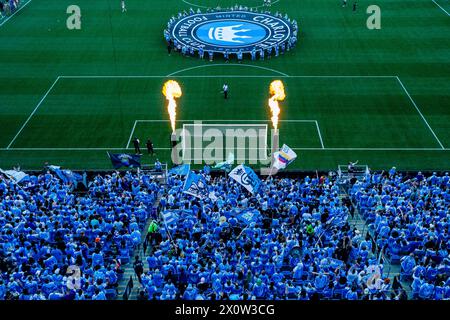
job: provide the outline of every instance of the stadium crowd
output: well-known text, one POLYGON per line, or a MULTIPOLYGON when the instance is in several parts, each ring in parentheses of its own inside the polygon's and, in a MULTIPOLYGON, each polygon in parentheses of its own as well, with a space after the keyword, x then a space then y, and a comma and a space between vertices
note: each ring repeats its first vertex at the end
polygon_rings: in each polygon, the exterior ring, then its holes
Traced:
POLYGON ((124 266, 130 261, 135 248, 141 244, 142 230, 158 197, 161 217, 152 221, 149 228, 149 245, 145 255, 146 271, 139 274, 140 298, 161 300, 182 299, 201 299, 208 300, 299 299, 398 300, 408 298, 405 290, 398 286, 399 279, 395 278, 393 284, 386 275, 378 249, 382 249, 389 258, 401 262, 403 280, 412 279, 413 299, 450 299, 450 262, 448 234, 449 221, 449 176, 436 174, 426 177, 420 173, 413 177, 404 176, 393 169, 388 173, 367 174, 364 179, 353 184, 350 190, 350 196, 368 223, 374 238, 350 226, 349 219, 354 209, 351 201, 342 201, 338 184, 334 176, 294 178, 271 178, 263 182, 263 190, 252 196, 236 182, 223 176, 213 176, 203 173, 209 185, 209 196, 202 199, 183 193, 184 176, 170 175, 166 186, 159 185, 150 175, 129 172, 98 175, 92 178, 85 193, 77 193, 70 184, 64 183, 49 171, 33 176, 24 184, 19 185, 5 179, 0 179, 0 299, 110 299, 115 297, 124 266))
POLYGON ((129 172, 123 175, 115 173, 97 176, 90 182, 88 192, 84 194, 74 193, 72 184, 65 184, 55 175, 48 171, 38 175, 30 176, 28 181, 20 185, 6 179, 0 179, 0 300, 10 300, 14 299, 29 300, 89 299, 100 300, 115 296, 118 283, 123 271, 121 265, 128 262, 134 247, 141 243, 141 231, 159 191, 159 185, 146 175, 136 176, 129 172))
POLYGON ((428 177, 420 172, 412 176, 404 176, 392 168, 387 175, 375 174, 364 181, 355 183, 350 192, 369 225, 370 229, 374 232, 377 246, 383 249, 392 262, 401 262, 401 279, 406 280, 412 280, 412 292, 414 298, 439 300, 450 298, 450 243, 449 239, 450 215, 450 178, 447 172, 440 177, 435 173, 428 177))
POLYGON ((168 227, 164 239, 147 258, 149 271, 142 276, 143 294, 150 299, 218 299, 222 300, 281 299, 298 299, 302 300, 317 299, 399 299, 402 294, 392 295, 390 289, 390 280, 383 275, 383 267, 372 250, 372 242, 350 226, 347 219, 351 211, 350 205, 341 205, 337 183, 328 177, 297 179, 273 179, 265 182, 265 191, 252 197, 236 183, 222 177, 210 179, 212 191, 209 198, 201 200, 182 193, 183 180, 173 176, 169 181, 170 189, 161 200, 161 210, 178 212, 180 217, 168 227), (250 220, 243 223, 242 214, 257 211, 250 220))
MULTIPOLYGON (((206 53, 211 62, 214 60, 214 54, 220 53, 227 63, 233 54, 235 55, 239 62, 242 61, 245 54, 242 50, 235 52, 228 50, 217 52, 209 50, 205 52, 203 48, 198 48, 184 44, 180 44, 177 40, 172 38, 172 32, 173 28, 179 20, 190 15, 199 14, 203 12, 199 9, 195 10, 190 7, 189 11, 184 10, 176 15, 171 17, 163 34, 168 47, 169 55, 173 48, 173 50, 180 52, 185 56, 197 56, 201 59, 204 59, 206 53)), ((287 14, 283 15, 277 11, 277 12, 273 14, 266 10, 260 10, 256 8, 235 5, 234 7, 224 8, 219 7, 206 9, 207 13, 227 11, 243 11, 264 13, 272 15, 283 20, 292 27, 292 36, 286 41, 276 45, 258 49, 254 48, 250 53, 251 60, 256 60, 258 56, 263 61, 265 57, 270 59, 271 56, 278 56, 288 51, 296 45, 298 37, 298 22, 294 19, 290 19, 287 14)))

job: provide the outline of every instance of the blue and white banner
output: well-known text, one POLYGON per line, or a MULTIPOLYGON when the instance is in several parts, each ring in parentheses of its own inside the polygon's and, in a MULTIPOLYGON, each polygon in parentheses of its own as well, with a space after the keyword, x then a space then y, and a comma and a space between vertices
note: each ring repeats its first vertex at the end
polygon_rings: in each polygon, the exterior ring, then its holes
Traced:
POLYGON ((250 168, 241 164, 232 170, 229 174, 229 176, 239 183, 249 191, 249 192, 254 193, 258 192, 261 186, 261 182, 260 180, 254 171, 250 168))
POLYGON ((210 12, 190 14, 179 19, 173 22, 167 32, 168 38, 172 39, 176 47, 181 47, 188 46, 198 50, 217 52, 225 52, 234 53, 238 52, 249 53, 253 50, 259 50, 279 46, 288 41, 296 34, 294 26, 289 20, 272 14, 248 11, 244 10, 210 12))
POLYGON ((273 167, 277 168, 278 169, 284 169, 297 158, 297 154, 289 147, 285 144, 284 144, 280 151, 275 152, 274 155, 274 162, 273 167))
POLYGON ((167 210, 162 213, 163 219, 167 227, 171 227, 177 224, 177 223, 179 219, 179 215, 174 211, 167 210))
POLYGON ((185 183, 183 189, 183 193, 185 193, 201 199, 208 197, 209 193, 207 183, 205 179, 202 175, 196 174, 193 172, 191 170, 186 178, 185 183))
POLYGON ((137 168, 141 166, 141 160, 140 155, 124 154, 112 154, 108 152, 108 155, 111 161, 114 168, 117 169, 122 167, 122 166, 130 168, 137 168))
POLYGON ((29 180, 29 175, 21 171, 13 170, 9 170, 3 171, 5 170, 0 169, 0 173, 4 174, 7 177, 15 183, 17 184, 23 182, 25 182, 29 180))
POLYGON ((261 215, 259 211, 255 209, 248 209, 240 212, 236 215, 237 219, 242 223, 246 225, 248 225, 254 222, 255 223, 260 219, 261 215))
POLYGON ((190 165, 188 164, 184 164, 173 168, 169 171, 170 174, 183 176, 188 175, 188 174, 190 171, 190 165))

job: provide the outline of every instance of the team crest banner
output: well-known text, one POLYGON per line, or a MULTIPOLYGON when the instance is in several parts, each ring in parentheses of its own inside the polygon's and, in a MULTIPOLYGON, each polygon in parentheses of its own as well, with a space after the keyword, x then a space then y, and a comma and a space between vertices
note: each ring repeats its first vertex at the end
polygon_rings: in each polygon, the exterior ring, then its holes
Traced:
POLYGON ((243 11, 222 11, 191 14, 181 18, 172 24, 168 33, 173 40, 176 46, 186 46, 198 50, 217 52, 223 52, 227 51, 231 53, 241 52, 244 53, 250 53, 254 50, 265 49, 286 43, 293 37, 294 31, 293 25, 287 20, 281 17, 270 14, 241 10, 243 11))
POLYGON ((250 168, 241 164, 232 170, 229 174, 229 176, 239 183, 249 191, 249 192, 254 193, 258 192, 261 186, 261 182, 260 180, 254 171, 250 168))

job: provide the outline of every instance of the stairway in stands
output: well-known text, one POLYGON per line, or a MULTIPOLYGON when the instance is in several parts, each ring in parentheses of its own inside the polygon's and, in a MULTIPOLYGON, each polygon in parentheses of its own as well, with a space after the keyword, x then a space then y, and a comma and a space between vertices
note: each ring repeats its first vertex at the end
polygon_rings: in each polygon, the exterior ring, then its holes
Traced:
MULTIPOLYGON (((124 271, 123 277, 119 283, 117 300, 123 300, 123 295, 131 278, 133 282, 133 287, 128 297, 128 300, 136 300, 140 291, 141 291, 141 286, 135 274, 133 266, 134 261, 136 256, 138 255, 143 262, 144 268, 144 273, 149 272, 148 265, 146 259, 146 254, 144 251, 143 244, 145 240, 148 233, 148 228, 153 218, 149 217, 146 222, 141 234, 141 243, 138 248, 136 248, 130 258, 130 262, 122 267, 124 271)), ((153 205, 154 210, 158 208, 162 195, 160 192, 157 199, 153 205)), ((147 253, 149 251, 147 248, 147 253)))
MULTIPOLYGON (((348 220, 351 228, 357 228, 361 233, 364 238, 368 231, 368 233, 374 238, 375 236, 372 230, 368 226, 366 222, 360 213, 357 206, 351 201, 353 206, 355 210, 353 217, 350 215, 348 220)), ((389 277, 392 285, 395 276, 400 276, 401 268, 399 264, 391 264, 390 260, 383 255, 383 263, 384 267, 382 272, 389 277)), ((412 299, 411 282, 399 281, 408 295, 408 299, 412 299)), ((341 188, 339 196, 341 200, 349 196, 345 188, 341 188)), ((376 252, 377 256, 379 257, 381 249, 377 247, 376 252)))

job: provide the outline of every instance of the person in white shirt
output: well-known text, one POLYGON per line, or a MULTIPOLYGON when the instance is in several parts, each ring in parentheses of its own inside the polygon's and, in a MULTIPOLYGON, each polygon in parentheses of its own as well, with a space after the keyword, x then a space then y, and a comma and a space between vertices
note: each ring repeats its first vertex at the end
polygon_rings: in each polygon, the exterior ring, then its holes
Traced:
POLYGON ((225 83, 223 86, 224 99, 228 99, 228 91, 229 89, 227 84, 225 83))
POLYGON ((121 0, 122 13, 126 12, 127 10, 125 0, 121 0))

